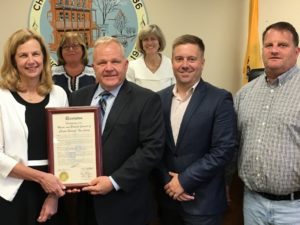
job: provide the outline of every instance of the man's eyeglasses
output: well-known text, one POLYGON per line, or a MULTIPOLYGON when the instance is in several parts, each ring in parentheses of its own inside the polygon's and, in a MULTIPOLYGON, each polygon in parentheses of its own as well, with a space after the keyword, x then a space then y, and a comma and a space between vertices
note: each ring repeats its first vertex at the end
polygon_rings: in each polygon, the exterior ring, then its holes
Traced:
POLYGON ((72 49, 73 50, 77 50, 82 46, 79 44, 72 44, 68 45, 63 45, 62 48, 64 50, 70 51, 72 49))

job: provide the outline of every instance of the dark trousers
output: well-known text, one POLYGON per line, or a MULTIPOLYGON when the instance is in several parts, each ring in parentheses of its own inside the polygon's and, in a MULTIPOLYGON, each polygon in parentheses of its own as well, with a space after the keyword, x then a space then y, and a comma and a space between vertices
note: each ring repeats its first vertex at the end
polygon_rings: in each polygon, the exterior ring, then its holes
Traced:
POLYGON ((93 200, 93 196, 87 192, 80 192, 78 195, 78 215, 79 225, 97 225, 95 214, 94 204, 93 200))
POLYGON ((78 206, 77 199, 77 194, 71 194, 67 193, 65 196, 60 199, 60 205, 61 209, 63 212, 65 217, 66 223, 65 225, 80 225, 78 224, 77 211, 77 204, 78 206))
POLYGON ((212 215, 191 215, 184 212, 179 212, 176 210, 172 210, 166 209, 168 210, 160 210, 159 217, 160 215, 161 223, 163 225, 221 225, 222 223, 222 214, 212 215))

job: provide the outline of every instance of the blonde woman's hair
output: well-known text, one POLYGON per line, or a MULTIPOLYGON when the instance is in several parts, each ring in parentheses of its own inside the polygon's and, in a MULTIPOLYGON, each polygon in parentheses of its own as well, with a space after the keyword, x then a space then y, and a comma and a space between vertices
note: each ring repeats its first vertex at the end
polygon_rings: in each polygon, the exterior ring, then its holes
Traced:
POLYGON ((47 94, 51 91, 53 84, 51 72, 50 67, 50 56, 48 50, 44 41, 42 37, 38 34, 28 29, 20 29, 11 35, 4 46, 3 63, 1 67, 1 72, 0 87, 6 89, 13 91, 18 91, 22 92, 26 91, 25 87, 22 85, 18 69, 16 64, 15 57, 18 47, 22 45, 28 41, 33 39, 39 42, 43 56, 43 67, 42 72, 40 76, 40 82, 37 88, 37 92, 41 95, 45 96, 47 94))

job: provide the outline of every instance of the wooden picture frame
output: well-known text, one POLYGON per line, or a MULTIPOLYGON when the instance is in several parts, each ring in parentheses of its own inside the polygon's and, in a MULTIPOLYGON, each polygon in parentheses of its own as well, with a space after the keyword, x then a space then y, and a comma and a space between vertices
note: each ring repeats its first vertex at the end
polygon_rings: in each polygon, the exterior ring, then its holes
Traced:
POLYGON ((87 186, 90 181, 98 176, 102 175, 102 158, 101 135, 101 123, 99 107, 85 106, 80 106, 78 107, 64 107, 46 108, 47 118, 48 149, 49 171, 59 178, 59 179, 67 188, 78 188, 87 186))

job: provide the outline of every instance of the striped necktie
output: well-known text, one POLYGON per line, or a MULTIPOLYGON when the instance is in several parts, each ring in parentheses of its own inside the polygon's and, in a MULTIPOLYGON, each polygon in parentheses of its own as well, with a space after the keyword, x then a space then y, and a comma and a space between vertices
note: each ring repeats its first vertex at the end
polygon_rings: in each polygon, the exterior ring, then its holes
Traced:
POLYGON ((98 102, 99 105, 101 110, 102 120, 104 117, 107 103, 106 101, 107 99, 111 94, 111 93, 107 91, 102 91, 104 92, 101 92, 99 96, 100 96, 100 98, 98 102))

